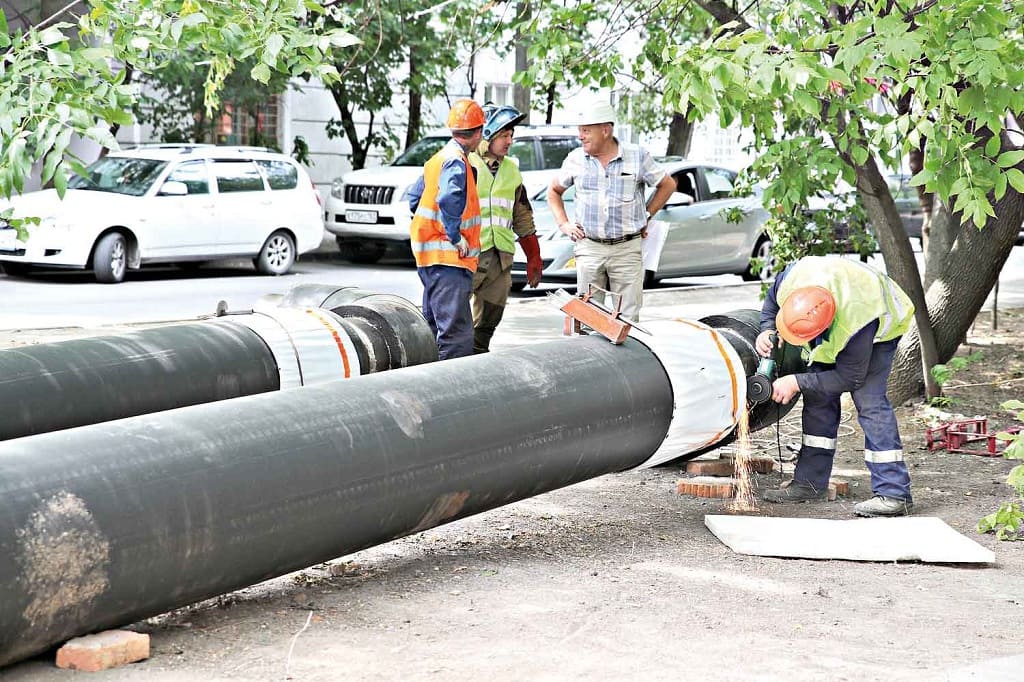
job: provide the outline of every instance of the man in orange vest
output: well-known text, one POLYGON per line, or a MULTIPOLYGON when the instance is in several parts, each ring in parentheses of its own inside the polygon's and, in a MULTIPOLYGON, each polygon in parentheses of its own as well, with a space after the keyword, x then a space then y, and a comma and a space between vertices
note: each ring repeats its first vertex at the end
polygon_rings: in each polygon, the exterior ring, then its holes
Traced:
POLYGON ((423 178, 405 194, 414 215, 410 230, 411 247, 423 287, 422 311, 436 338, 441 360, 472 355, 473 351, 473 324, 470 300, 473 279, 480 253, 481 217, 475 177, 466 155, 481 142, 485 117, 481 107, 470 98, 456 101, 446 121, 453 137, 425 164, 423 178))

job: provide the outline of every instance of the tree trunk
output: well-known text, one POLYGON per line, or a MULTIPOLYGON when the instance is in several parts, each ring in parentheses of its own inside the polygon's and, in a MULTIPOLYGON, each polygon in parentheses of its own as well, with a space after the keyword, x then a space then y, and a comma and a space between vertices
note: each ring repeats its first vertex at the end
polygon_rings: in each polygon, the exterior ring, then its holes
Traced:
POLYGON ((668 141, 666 151, 666 155, 673 156, 687 157, 689 155, 694 127, 692 123, 688 119, 688 114, 692 109, 692 105, 687 105, 687 112, 677 112, 673 114, 669 129, 668 141))
MULTIPOLYGON (((947 205, 935 199, 929 221, 930 229, 930 236, 925 242, 923 250, 925 262, 924 289, 927 291, 935 281, 943 275, 946 262, 957 233, 957 227, 947 205)), ((928 213, 924 217, 929 218, 928 213)))
MULTIPOLYGON (((919 367, 931 367, 938 363, 934 332, 930 321, 920 273, 909 241, 887 183, 879 170, 874 157, 870 155, 864 164, 854 166, 857 178, 857 190, 863 202, 869 221, 874 227, 888 275, 909 295, 915 307, 914 319, 919 332, 919 346, 923 362, 919 367)), ((940 395, 940 387, 929 373, 918 375, 929 397, 940 395)))
MULTIPOLYGON (((529 88, 515 82, 513 86, 513 104, 518 111, 527 115, 522 124, 529 125, 531 114, 531 92, 529 88)), ((515 69, 517 73, 525 72, 528 68, 528 49, 530 43, 528 37, 517 30, 515 38, 515 69)), ((530 0, 519 0, 517 8, 517 21, 522 22, 529 20, 531 13, 530 0)))
POLYGON ((359 138, 351 107, 349 103, 344 84, 339 82, 331 85, 329 89, 338 108, 342 127, 346 138, 350 142, 351 152, 350 159, 353 171, 364 168, 372 132, 374 116, 371 112, 365 143, 359 138))
MULTIPOLYGON (((926 294, 927 306, 936 341, 939 362, 944 362, 953 356, 996 282, 1015 241, 1024 218, 1024 196, 1009 188, 1003 198, 993 204, 997 218, 991 219, 982 231, 970 223, 961 226, 946 260, 942 275, 933 282, 926 294)), ((912 329, 901 341, 895 357, 889 384, 889 396, 895 405, 920 395, 921 387, 921 359, 917 329, 912 329)))
MULTIPOLYGON (((422 96, 417 87, 410 86, 408 93, 408 112, 405 142, 405 149, 420 139, 422 122, 422 96)), ((418 82, 416 76, 418 72, 418 56, 413 48, 409 55, 409 84, 418 82)))
POLYGON ((552 123, 554 107, 555 107, 555 96, 557 91, 556 84, 553 80, 547 87, 546 108, 546 116, 545 121, 548 125, 552 123))

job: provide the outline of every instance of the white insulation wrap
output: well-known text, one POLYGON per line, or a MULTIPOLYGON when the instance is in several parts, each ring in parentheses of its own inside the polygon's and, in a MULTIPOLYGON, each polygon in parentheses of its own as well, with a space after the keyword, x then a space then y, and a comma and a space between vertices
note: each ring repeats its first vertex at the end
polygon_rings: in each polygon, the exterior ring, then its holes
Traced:
POLYGON ((655 453, 638 468, 653 467, 720 441, 732 432, 746 406, 746 382, 742 361, 731 344, 712 328, 700 322, 678 319, 643 322, 644 327, 652 333, 646 334, 635 329, 631 333, 631 337, 649 348, 661 363, 669 377, 673 395, 673 414, 665 440, 655 453))
POLYGON ((361 375, 360 363, 354 344, 334 313, 323 309, 301 308, 267 308, 260 312, 219 317, 212 321, 239 324, 249 328, 263 339, 273 355, 280 374, 280 389, 308 386, 361 375))

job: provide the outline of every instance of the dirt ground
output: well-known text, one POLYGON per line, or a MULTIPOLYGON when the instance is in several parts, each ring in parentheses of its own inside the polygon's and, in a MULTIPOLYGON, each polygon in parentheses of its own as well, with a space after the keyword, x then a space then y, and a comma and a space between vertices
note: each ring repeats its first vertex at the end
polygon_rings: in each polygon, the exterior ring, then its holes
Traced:
MULTIPOLYGON (((898 408, 918 516, 935 516, 997 554, 993 566, 798 560, 735 555, 705 528, 704 515, 726 513, 726 502, 678 496, 674 484, 684 474, 678 465, 607 476, 390 543, 131 626, 152 635, 152 657, 145 662, 93 675, 96 680, 508 680, 619 679, 670 680, 1024 680, 1024 658, 1020 658, 1020 625, 1024 620, 1024 543, 1002 542, 974 531, 978 519, 1012 497, 1005 480, 1012 461, 925 449, 928 420, 985 414, 992 429, 1014 423, 998 406, 1004 400, 1024 397, 1024 311, 1001 311, 995 333, 988 313, 981 314, 959 355, 982 354, 946 384, 951 403, 942 412, 916 404, 898 408), (1016 655, 1006 678, 973 667, 1016 655)), ((761 502, 761 513, 833 519, 852 518, 852 504, 871 496, 862 456, 863 442, 852 406, 846 407, 834 475, 851 481, 850 496, 831 503, 770 507, 761 502)), ((64 680, 76 673, 54 669, 52 653, 0 671, 4 680, 64 680)), ((779 427, 781 446, 799 441, 799 417, 794 412, 779 427)), ((775 429, 754 433, 756 447, 777 459, 775 429)), ((778 472, 754 478, 758 488, 774 487, 781 481, 778 472)))

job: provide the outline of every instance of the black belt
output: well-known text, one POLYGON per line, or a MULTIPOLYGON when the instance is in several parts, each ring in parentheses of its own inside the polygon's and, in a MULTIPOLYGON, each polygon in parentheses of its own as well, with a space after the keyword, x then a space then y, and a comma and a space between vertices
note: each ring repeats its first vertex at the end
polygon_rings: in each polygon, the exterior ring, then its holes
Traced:
POLYGON ((642 236, 642 232, 637 232, 632 234, 617 238, 606 239, 591 237, 587 237, 588 240, 607 245, 613 245, 623 243, 642 236))

